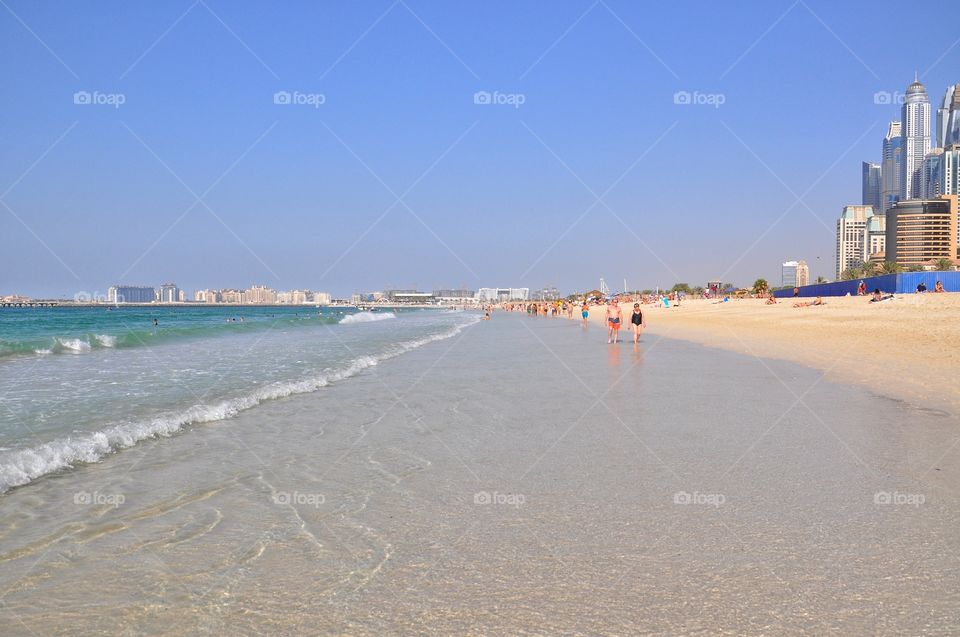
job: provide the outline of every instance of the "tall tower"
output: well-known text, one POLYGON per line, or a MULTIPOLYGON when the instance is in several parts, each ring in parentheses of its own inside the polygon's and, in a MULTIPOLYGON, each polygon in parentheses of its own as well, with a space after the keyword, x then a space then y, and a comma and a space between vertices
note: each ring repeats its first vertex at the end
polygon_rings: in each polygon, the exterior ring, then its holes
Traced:
POLYGON ((900 195, 901 201, 922 197, 922 170, 924 158, 931 149, 931 108, 929 98, 923 85, 917 79, 907 87, 902 110, 903 163, 901 172, 900 195))
POLYGON ((881 165, 870 162, 862 162, 862 205, 871 205, 876 212, 881 209, 880 203, 881 199, 881 165))
POLYGON ((941 105, 937 110, 936 119, 936 146, 945 149, 950 142, 949 137, 950 115, 951 110, 958 85, 952 85, 947 89, 941 105))
POLYGON ((903 156, 901 135, 902 129, 900 121, 891 121, 883 141, 881 180, 881 202, 880 211, 884 215, 899 198, 903 156))

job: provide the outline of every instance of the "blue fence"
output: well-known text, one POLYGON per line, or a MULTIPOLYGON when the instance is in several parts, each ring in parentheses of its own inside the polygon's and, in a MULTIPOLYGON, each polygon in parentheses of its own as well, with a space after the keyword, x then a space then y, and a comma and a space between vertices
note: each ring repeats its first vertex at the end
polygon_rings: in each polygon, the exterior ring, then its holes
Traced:
MULTIPOLYGON (((947 292, 960 292, 960 272, 952 272, 937 271, 935 272, 916 272, 893 274, 829 283, 807 285, 799 288, 799 296, 803 297, 856 295, 860 280, 864 281, 867 287, 868 293, 872 293, 876 288, 885 293, 913 293, 921 282, 925 284, 928 291, 932 292, 937 281, 940 281, 947 292)), ((779 298, 792 297, 794 292, 790 289, 777 291, 773 294, 779 298)))

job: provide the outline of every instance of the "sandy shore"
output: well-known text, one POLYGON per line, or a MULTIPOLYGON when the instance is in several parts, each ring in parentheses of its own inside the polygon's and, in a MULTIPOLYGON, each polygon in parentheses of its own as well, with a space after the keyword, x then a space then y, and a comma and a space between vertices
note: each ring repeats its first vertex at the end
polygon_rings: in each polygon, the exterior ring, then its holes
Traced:
MULTIPOLYGON (((690 340, 711 346, 764 357, 793 361, 822 370, 828 379, 865 385, 880 393, 924 405, 960 412, 960 390, 957 376, 960 369, 960 294, 928 294, 921 295, 900 295, 892 301, 873 304, 863 297, 828 297, 824 307, 793 308, 794 299, 782 299, 773 307, 754 299, 734 300, 720 304, 705 300, 686 301, 678 308, 659 308, 645 306, 650 334, 690 340)), ((603 322, 604 307, 591 310, 591 321, 603 322)), ((627 323, 632 304, 623 308, 627 323)))

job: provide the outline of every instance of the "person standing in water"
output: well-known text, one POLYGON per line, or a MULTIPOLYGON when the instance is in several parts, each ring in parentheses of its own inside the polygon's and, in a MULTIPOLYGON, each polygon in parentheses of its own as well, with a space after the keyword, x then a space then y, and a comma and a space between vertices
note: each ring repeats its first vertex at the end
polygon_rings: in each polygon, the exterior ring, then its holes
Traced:
POLYGON ((642 329, 647 326, 646 325, 639 303, 634 303, 632 316, 631 317, 632 328, 634 336, 633 341, 636 345, 639 341, 642 329))
POLYGON ((612 343, 616 344, 618 341, 618 337, 623 318, 621 309, 615 296, 607 306, 606 315, 608 326, 608 344, 612 343))
POLYGON ((582 321, 585 326, 588 322, 589 316, 589 307, 586 301, 582 304, 581 311, 582 321))

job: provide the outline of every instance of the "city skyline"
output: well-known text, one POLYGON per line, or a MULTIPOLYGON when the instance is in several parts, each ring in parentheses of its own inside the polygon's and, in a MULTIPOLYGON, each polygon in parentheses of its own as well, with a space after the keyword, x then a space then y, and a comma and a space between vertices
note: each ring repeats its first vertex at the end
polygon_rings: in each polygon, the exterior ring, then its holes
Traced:
POLYGON ((863 160, 877 161, 877 145, 916 69, 940 111, 959 56, 947 24, 904 25, 904 39, 925 42, 913 51, 877 49, 868 31, 883 28, 882 2, 872 14, 816 2, 753 9, 708 7, 694 17, 614 3, 561 3, 551 12, 520 6, 508 14, 494 8, 454 8, 428 2, 339 7, 300 20, 281 9, 260 29, 264 16, 214 4, 150 7, 140 15, 101 7, 48 9, 14 1, 0 23, 4 51, 18 72, 7 77, 13 94, 30 97, 5 103, 6 138, 1 155, 2 292, 64 298, 117 281, 177 280, 187 289, 205 288, 204 281, 259 281, 283 289, 329 289, 337 298, 393 280, 400 286, 477 288, 489 280, 537 288, 591 289, 602 275, 643 289, 720 278, 746 285, 758 276, 777 281, 784 253, 805 257, 813 278, 833 275, 832 234, 838 207, 861 199, 853 176, 863 160), (704 151, 724 158, 701 172, 689 158, 704 151), (693 183, 702 198, 692 206, 676 196, 693 183), (829 68, 815 63, 823 50, 836 58, 829 68), (86 47, 87 32, 99 35, 101 48, 86 47), (815 131, 798 123, 812 118, 822 123, 815 131), (703 46, 691 50, 685 38, 698 38, 703 46))

